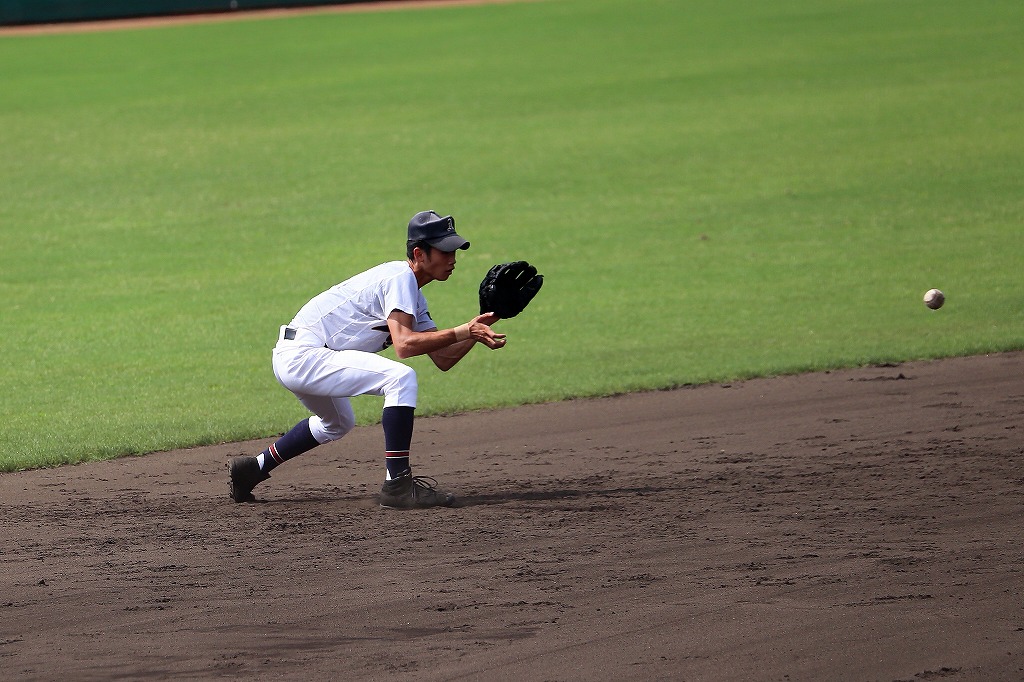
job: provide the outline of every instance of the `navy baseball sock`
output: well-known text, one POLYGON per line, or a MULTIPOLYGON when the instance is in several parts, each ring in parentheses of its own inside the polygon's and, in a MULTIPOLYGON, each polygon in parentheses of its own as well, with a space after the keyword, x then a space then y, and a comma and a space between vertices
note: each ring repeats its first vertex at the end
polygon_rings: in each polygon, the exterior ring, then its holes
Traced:
POLYGON ((413 431, 415 407, 393 406, 384 408, 382 415, 382 422, 385 438, 387 477, 390 480, 410 470, 409 455, 413 431))
POLYGON ((309 427, 308 418, 300 422, 268 448, 261 453, 261 468, 263 472, 268 472, 285 461, 302 454, 316 447, 320 444, 313 436, 309 427))

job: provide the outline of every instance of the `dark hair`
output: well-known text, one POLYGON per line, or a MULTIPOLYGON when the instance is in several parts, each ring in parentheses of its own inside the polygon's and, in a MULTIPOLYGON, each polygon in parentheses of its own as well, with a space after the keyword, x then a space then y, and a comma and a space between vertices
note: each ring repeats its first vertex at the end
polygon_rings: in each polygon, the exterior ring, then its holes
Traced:
POLYGON ((423 240, 409 240, 407 243, 407 256, 408 260, 413 260, 413 250, 418 247, 428 256, 429 256, 433 247, 430 244, 423 240))

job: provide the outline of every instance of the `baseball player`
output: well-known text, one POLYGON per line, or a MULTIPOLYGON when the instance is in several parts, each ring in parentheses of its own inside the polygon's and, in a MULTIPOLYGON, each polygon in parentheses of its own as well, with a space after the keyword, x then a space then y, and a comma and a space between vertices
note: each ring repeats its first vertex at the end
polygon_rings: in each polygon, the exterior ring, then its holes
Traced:
POLYGON ((451 505, 455 497, 437 488, 433 478, 412 476, 410 454, 418 387, 413 368, 377 354, 392 345, 399 359, 427 354, 440 370, 448 371, 479 343, 496 350, 505 346, 506 335, 493 332, 491 327, 499 318, 493 313, 483 313, 454 328, 439 330, 431 318, 421 289, 432 281, 447 281, 455 269, 457 251, 468 249, 471 244, 456 232, 454 218, 431 211, 418 212, 408 224, 407 259, 381 264, 344 281, 312 298, 281 331, 273 355, 274 376, 314 415, 303 420, 259 455, 235 457, 230 464, 230 493, 235 502, 254 501, 253 487, 269 478, 273 468, 321 444, 340 439, 354 427, 355 419, 349 397, 370 394, 384 397, 382 424, 384 433, 386 474, 380 497, 381 506, 399 508, 420 508, 451 505))

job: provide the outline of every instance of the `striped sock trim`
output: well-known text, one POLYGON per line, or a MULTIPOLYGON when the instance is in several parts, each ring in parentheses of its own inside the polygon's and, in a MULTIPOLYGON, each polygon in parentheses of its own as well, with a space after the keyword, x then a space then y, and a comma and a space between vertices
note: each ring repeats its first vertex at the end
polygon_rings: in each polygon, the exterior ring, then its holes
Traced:
POLYGON ((276 464, 282 464, 285 460, 279 453, 277 449, 276 444, 272 444, 268 449, 268 452, 273 459, 276 464))
POLYGON ((386 471, 386 480, 390 480, 406 472, 409 468, 409 451, 386 451, 385 455, 386 471))

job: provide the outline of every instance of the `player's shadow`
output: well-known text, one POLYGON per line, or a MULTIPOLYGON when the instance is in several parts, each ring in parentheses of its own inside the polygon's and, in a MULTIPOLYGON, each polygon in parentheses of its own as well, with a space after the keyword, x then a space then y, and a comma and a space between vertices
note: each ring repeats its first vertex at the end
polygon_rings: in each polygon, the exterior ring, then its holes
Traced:
POLYGON ((486 493, 463 495, 458 495, 453 506, 454 508, 505 504, 519 502, 546 502, 582 499, 592 500, 606 498, 629 497, 651 495, 665 492, 669 488, 650 486, 635 486, 637 487, 601 488, 572 488, 548 490, 514 491, 495 493, 486 493))
MULTIPOLYGON (((542 490, 509 491, 492 493, 458 494, 452 508, 459 508, 529 502, 565 502, 575 500, 584 500, 591 501, 641 497, 679 489, 660 486, 636 486, 630 487, 600 488, 596 487, 580 488, 565 488, 542 490)), ((286 495, 269 499, 257 498, 247 504, 294 504, 309 505, 325 504, 346 506, 354 509, 378 506, 379 495, 346 497, 333 494, 304 494, 292 497, 286 495)))

